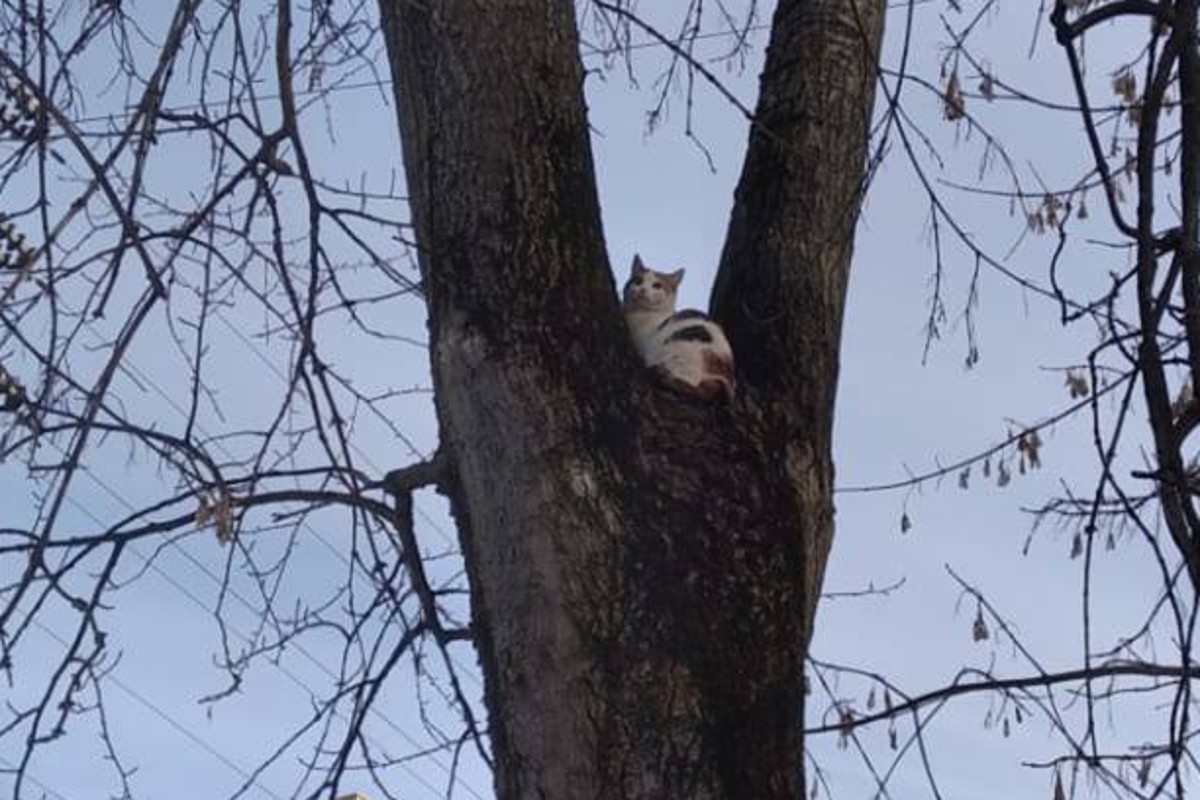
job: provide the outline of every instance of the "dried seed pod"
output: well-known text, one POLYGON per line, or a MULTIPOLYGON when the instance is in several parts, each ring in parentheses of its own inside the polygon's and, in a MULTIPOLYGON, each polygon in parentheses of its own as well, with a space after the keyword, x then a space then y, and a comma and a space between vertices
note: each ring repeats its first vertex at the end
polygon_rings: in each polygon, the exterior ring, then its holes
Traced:
POLYGON ((965 116, 965 98, 963 94, 957 71, 951 74, 942 96, 943 106, 943 113, 946 120, 953 121, 959 120, 965 116))
POLYGON ((34 249, 29 246, 23 233, 18 229, 13 221, 0 214, 0 270, 8 269, 19 270, 25 269, 33 260, 35 253, 34 249))
POLYGON ((16 412, 26 403, 26 395, 24 387, 0 364, 0 411, 16 412))
POLYGON ((982 613, 982 608, 979 608, 972 627, 972 641, 977 642, 986 640, 991 636, 982 613))
POLYGON ((44 129, 42 121, 42 106, 32 91, 22 82, 13 75, 0 71, 0 131, 7 133, 15 138, 27 141, 34 141, 40 137, 44 129))

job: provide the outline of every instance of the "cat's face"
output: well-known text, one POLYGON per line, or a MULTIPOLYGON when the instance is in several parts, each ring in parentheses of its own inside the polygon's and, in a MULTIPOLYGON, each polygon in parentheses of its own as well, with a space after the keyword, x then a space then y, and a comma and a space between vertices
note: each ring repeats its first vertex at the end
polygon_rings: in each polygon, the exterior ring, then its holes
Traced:
POLYGON ((632 265, 630 276, 624 288, 624 306, 626 310, 649 311, 673 311, 675 303, 677 289, 685 272, 681 269, 672 273, 662 273, 646 268, 639 257, 635 255, 632 265))

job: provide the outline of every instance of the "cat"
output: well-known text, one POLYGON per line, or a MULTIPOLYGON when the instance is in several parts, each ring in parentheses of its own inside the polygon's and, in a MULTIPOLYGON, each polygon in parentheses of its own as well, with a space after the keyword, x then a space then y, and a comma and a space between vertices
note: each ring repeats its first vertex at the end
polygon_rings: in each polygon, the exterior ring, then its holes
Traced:
POLYGON ((706 398, 723 397, 732 403, 736 386, 732 348, 720 326, 698 310, 675 311, 676 293, 684 274, 682 269, 667 274, 646 268, 639 256, 635 254, 623 294, 623 312, 635 345, 645 364, 661 373, 672 383, 706 398))

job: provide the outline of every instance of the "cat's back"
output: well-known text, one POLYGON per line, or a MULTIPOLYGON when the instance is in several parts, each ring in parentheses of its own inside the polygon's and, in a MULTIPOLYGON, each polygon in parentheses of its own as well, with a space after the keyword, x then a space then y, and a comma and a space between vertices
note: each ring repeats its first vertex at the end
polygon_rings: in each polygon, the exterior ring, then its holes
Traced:
POLYGON ((690 386, 705 396, 722 395, 732 401, 735 389, 734 367, 732 349, 720 325, 699 310, 686 309, 674 313, 659 324, 646 363, 665 369, 669 376, 690 386))
POLYGON ((719 351, 731 353, 729 344, 720 325, 714 321, 705 313, 696 309, 685 309, 674 313, 662 321, 659 325, 657 331, 659 341, 664 345, 672 343, 690 342, 705 345, 710 345, 719 351))

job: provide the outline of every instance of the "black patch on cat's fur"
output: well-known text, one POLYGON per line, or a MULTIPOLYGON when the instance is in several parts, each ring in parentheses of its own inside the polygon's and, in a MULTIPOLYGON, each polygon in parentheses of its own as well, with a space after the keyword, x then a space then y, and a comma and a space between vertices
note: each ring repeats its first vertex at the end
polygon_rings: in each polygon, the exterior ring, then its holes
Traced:
POLYGON ((661 330, 673 322, 691 319, 698 319, 709 320, 707 314, 698 310, 692 309, 686 309, 675 313, 659 324, 658 329, 661 330))
POLYGON ((685 341, 696 341, 704 343, 711 343, 713 339, 712 335, 707 328, 701 325, 693 325, 679 329, 666 338, 666 342, 685 341))

